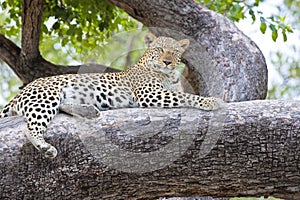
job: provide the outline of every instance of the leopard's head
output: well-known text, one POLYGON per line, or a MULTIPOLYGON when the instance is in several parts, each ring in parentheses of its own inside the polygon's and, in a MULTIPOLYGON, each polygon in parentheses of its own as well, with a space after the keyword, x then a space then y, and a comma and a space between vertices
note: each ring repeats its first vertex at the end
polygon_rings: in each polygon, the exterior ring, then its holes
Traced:
POLYGON ((187 39, 180 40, 178 41, 172 38, 168 37, 157 37, 150 33, 149 33, 145 35, 145 42, 148 47, 148 48, 145 54, 144 53, 144 58, 148 67, 152 67, 155 71, 159 71, 164 73, 168 73, 168 72, 173 70, 179 63, 182 55, 189 45, 189 40, 187 39))

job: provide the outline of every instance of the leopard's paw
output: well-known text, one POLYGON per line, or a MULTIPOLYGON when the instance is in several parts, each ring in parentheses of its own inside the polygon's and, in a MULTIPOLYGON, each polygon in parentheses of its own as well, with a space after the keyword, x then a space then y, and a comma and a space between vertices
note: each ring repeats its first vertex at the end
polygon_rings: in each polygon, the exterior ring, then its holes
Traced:
POLYGON ((46 158, 50 158, 52 159, 56 157, 57 156, 57 152, 56 148, 50 145, 49 146, 41 148, 42 153, 43 153, 46 158))

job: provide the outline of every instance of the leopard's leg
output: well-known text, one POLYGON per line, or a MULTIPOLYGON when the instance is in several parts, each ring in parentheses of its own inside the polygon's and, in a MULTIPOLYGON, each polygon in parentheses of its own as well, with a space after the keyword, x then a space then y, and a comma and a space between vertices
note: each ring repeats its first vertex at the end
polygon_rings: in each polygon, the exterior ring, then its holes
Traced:
POLYGON ((29 140, 37 149, 43 153, 45 157, 52 158, 56 157, 57 151, 55 147, 45 141, 43 135, 46 131, 48 126, 53 118, 55 117, 58 112, 59 104, 59 100, 58 98, 50 102, 48 99, 39 100, 31 99, 26 104, 18 106, 20 107, 19 112, 22 112, 27 122, 28 132, 27 130, 26 135, 29 140))
POLYGON ((73 116, 77 116, 84 117, 90 119, 98 118, 100 116, 100 112, 94 105, 86 104, 61 104, 59 108, 62 111, 73 116))
POLYGON ((196 108, 209 111, 218 109, 222 106, 223 102, 221 99, 213 97, 204 97, 187 93, 173 91, 167 90, 155 90, 157 91, 150 92, 136 91, 135 94, 137 94, 136 98, 138 103, 140 107, 157 107, 172 108, 185 107, 196 108))
POLYGON ((26 135, 29 140, 37 149, 43 153, 45 157, 50 158, 55 158, 57 154, 57 151, 55 147, 48 143, 44 140, 43 134, 46 130, 46 127, 37 126, 36 124, 32 123, 28 123, 28 130, 30 130, 26 132, 26 135))
POLYGON ((0 118, 11 116, 15 115, 15 113, 13 111, 13 101, 11 101, 6 105, 4 107, 0 112, 0 118))

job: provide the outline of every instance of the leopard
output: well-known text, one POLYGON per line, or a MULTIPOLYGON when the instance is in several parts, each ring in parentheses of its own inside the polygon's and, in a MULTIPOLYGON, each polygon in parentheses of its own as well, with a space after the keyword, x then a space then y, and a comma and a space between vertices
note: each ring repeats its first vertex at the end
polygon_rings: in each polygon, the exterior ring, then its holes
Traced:
POLYGON ((180 76, 176 68, 181 61, 182 54, 186 51, 189 46, 189 39, 185 39, 177 40, 171 37, 159 36, 158 37, 151 33, 147 33, 144 38, 147 48, 137 63, 120 72, 102 73, 65 74, 39 78, 26 85, 0 112, 0 118, 16 115, 23 116, 27 124, 26 137, 43 156, 47 158, 55 158, 58 153, 57 149, 52 145, 44 140, 44 135, 49 125, 56 115, 63 112, 71 115, 84 117, 86 114, 92 118, 100 116, 100 112, 111 109, 130 108, 194 108, 209 111, 213 111, 219 109, 223 103, 221 99, 214 97, 205 97, 184 92, 181 85, 180 76))

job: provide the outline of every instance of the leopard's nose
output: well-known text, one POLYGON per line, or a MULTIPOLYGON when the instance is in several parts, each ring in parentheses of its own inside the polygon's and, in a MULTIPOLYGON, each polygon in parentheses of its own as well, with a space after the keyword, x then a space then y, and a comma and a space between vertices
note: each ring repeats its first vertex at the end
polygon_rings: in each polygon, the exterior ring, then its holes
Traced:
POLYGON ((169 61, 165 61, 167 60, 163 61, 163 63, 167 66, 171 64, 173 62, 169 61))

